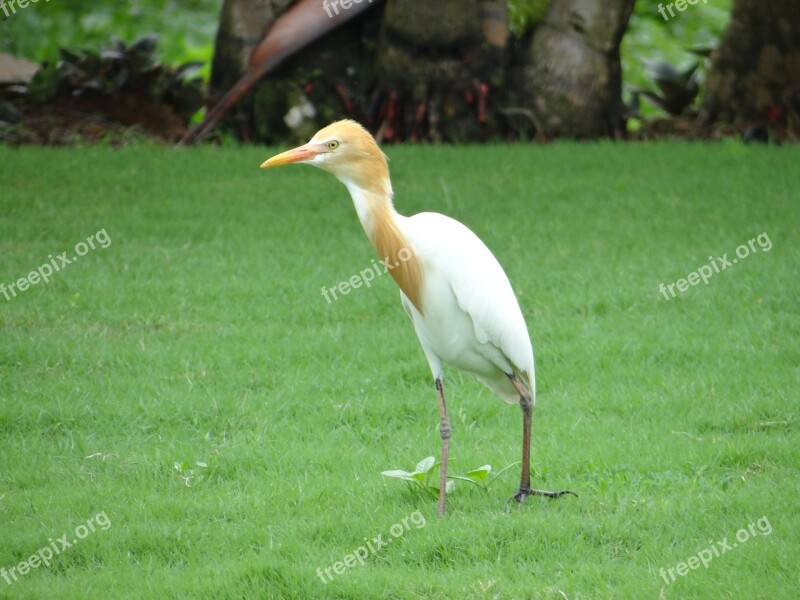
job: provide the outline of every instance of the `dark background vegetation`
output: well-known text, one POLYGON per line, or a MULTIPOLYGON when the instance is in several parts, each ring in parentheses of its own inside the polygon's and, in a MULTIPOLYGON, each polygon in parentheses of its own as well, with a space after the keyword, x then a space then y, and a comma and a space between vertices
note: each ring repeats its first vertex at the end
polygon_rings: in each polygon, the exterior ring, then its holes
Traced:
MULTIPOLYGON (((0 51, 29 58, 38 62, 58 60, 58 47, 74 48, 83 47, 96 49, 110 41, 112 35, 130 42, 144 35, 155 34, 159 37, 158 52, 165 63, 176 64, 198 60, 206 64, 199 72, 207 82, 210 76, 210 67, 221 4, 221 0, 133 0, 122 5, 112 3, 102 4, 92 0, 73 0, 66 2, 30 5, 2 23, 0 51)), ((689 49, 716 44, 730 17, 731 0, 716 0, 712 3, 690 6, 691 18, 674 18, 667 22, 658 14, 655 3, 638 1, 622 46, 625 95, 632 89, 654 87, 643 60, 664 60, 679 68, 685 68, 698 60, 689 49)), ((509 17, 512 31, 519 36, 540 19, 548 6, 546 0, 509 0, 509 17)), ((659 109, 642 102, 642 115, 660 114, 659 109)))

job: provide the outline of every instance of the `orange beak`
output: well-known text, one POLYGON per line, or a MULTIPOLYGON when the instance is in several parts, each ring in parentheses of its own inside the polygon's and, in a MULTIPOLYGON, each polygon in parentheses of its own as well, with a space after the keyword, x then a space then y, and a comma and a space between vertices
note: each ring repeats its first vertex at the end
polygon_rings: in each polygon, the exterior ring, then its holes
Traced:
POLYGON ((309 143, 285 152, 279 154, 268 159, 259 166, 262 168, 269 168, 294 163, 303 162, 312 159, 319 154, 319 151, 309 143))

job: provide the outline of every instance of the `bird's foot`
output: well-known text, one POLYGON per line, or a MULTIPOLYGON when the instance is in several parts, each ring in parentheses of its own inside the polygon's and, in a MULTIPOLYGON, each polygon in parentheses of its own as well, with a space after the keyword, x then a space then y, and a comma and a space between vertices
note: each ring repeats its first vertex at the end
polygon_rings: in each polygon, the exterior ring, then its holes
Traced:
POLYGON ((520 505, 524 502, 527 497, 532 495, 545 497, 554 499, 559 498, 567 494, 570 494, 576 497, 579 497, 575 493, 569 490, 555 491, 540 490, 527 487, 520 487, 518 491, 510 499, 515 501, 520 505))

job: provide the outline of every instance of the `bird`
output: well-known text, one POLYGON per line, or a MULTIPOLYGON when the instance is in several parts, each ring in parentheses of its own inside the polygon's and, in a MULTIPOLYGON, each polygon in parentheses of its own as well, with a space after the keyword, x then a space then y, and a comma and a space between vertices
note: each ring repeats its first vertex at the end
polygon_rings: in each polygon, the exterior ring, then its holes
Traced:
POLYGON ((400 289, 401 303, 412 323, 430 367, 438 401, 441 450, 438 515, 445 515, 447 472, 451 426, 444 391, 444 365, 450 366, 474 376, 503 400, 520 405, 523 417, 522 468, 519 487, 512 499, 521 505, 529 495, 557 498, 574 492, 532 489, 530 481, 531 424, 535 399, 535 383, 533 351, 525 320, 509 280, 497 259, 475 233, 455 219, 433 212, 424 212, 408 217, 396 212, 387 158, 372 135, 358 122, 346 119, 334 122, 318 131, 308 143, 271 157, 259 165, 265 169, 296 163, 315 166, 333 175, 347 188, 364 231, 384 264, 393 266, 389 272, 400 289))

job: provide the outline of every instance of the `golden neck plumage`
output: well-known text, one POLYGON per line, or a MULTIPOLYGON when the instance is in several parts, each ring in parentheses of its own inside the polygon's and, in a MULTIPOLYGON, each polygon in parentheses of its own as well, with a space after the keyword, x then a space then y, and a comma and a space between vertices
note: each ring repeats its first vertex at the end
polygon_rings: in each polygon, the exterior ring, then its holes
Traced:
POLYGON ((372 220, 373 228, 368 234, 381 259, 385 261, 391 275, 399 287, 419 312, 423 314, 421 301, 422 283, 422 271, 418 256, 398 227, 395 212, 390 202, 384 201, 375 207, 372 220))
POLYGON ((371 190, 360 186, 356 189, 350 189, 360 219, 367 235, 378 254, 380 259, 385 262, 388 271, 402 291, 421 314, 423 314, 421 298, 423 281, 422 270, 419 257, 399 228, 398 215, 393 206, 391 198, 391 187, 386 176, 387 185, 371 186, 371 190))

